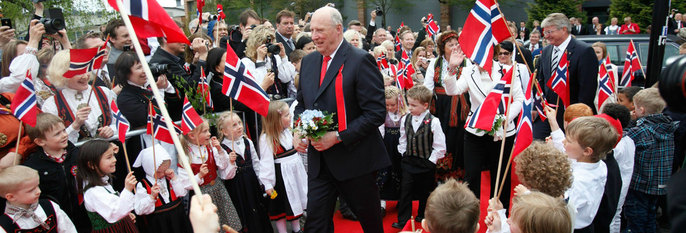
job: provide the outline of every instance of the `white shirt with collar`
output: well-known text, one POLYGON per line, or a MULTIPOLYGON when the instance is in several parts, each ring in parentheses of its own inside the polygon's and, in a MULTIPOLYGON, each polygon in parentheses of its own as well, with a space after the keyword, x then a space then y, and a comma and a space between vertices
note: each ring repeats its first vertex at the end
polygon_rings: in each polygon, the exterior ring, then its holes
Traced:
POLYGON ((327 72, 333 60, 334 59, 337 52, 340 48, 343 42, 343 40, 342 38, 338 45, 336 49, 336 50, 333 51, 331 55, 328 55, 332 58, 328 61, 327 66, 327 72))
POLYGON ((574 208, 576 212, 576 217, 573 223, 574 229, 580 229, 589 226, 592 222, 596 215, 604 192, 604 188, 607 180, 607 169, 606 165, 602 160, 594 163, 578 162, 572 159, 570 159, 572 167, 572 172, 573 180, 571 188, 566 191, 564 196, 574 208))
MULTIPOLYGON (((223 149, 220 151, 210 145, 210 149, 212 150, 216 166, 217 172, 217 176, 222 179, 230 179, 227 177, 221 177, 224 175, 234 177, 236 168, 234 164, 230 163, 227 153, 223 149), (233 171, 233 173, 229 172, 222 174, 218 171, 223 169, 233 171)), ((208 153, 207 147, 203 146, 199 146, 189 142, 189 146, 187 155, 189 158, 191 164, 201 164, 206 163, 209 158, 208 153)), ((184 189, 188 190, 192 189, 191 177, 194 177, 196 181, 200 184, 204 183, 204 179, 197 174, 191 176, 187 173, 185 169, 178 169, 178 178, 182 179, 184 185, 184 189)))
MULTIPOLYGON (((244 144, 244 138, 242 137, 234 141, 230 140, 231 139, 225 138, 222 142, 222 144, 231 149, 236 153, 236 155, 244 159, 246 158, 244 154, 246 146, 250 148, 252 164, 253 169, 259 178, 259 166, 260 158, 257 154, 257 152, 252 141, 248 139, 248 145, 244 144)), ((229 170, 220 170, 220 173, 229 172, 229 170)), ((236 175, 234 171, 234 175, 227 179, 231 179, 236 175)), ((224 176, 228 178, 228 174, 224 176)))
MULTIPOLYGON (((73 223, 65 212, 61 209, 59 205, 52 201, 50 202, 55 212, 56 224, 58 233, 76 233, 77 231, 73 223)), ((7 214, 9 218, 13 220, 18 227, 25 230, 32 229, 40 227, 40 223, 36 222, 31 218, 17 218, 15 214, 7 214)), ((40 220, 44 222, 48 219, 47 215, 41 205, 39 204, 34 213, 40 220)), ((7 231, 0 227, 0 233, 4 233, 7 231)))
MULTIPOLYGON (((155 206, 158 196, 153 197, 148 193, 146 188, 142 182, 138 182, 136 186, 135 201, 134 210, 137 215, 147 215, 153 213, 155 210, 155 206)), ((160 188, 160 195, 162 198, 162 203, 165 204, 169 203, 171 201, 169 197, 170 190, 166 182, 166 178, 156 179, 148 174, 146 174, 146 179, 154 184, 155 181, 160 188)), ((171 180, 169 182, 173 190, 176 197, 181 197, 185 196, 189 192, 184 188, 181 178, 175 177, 171 180)))
POLYGON ((556 61, 552 61, 553 57, 554 49, 553 50, 551 54, 551 59, 552 63, 551 64, 559 63, 559 59, 560 60, 562 56, 562 52, 564 52, 569 44, 572 38, 571 34, 558 46, 553 46, 555 47, 553 48, 558 48, 561 53, 560 52, 560 56, 558 56, 556 61))
POLYGON ((290 38, 288 38, 284 36, 277 31, 276 30, 276 35, 280 36, 285 42, 284 46, 287 46, 293 50, 295 50, 295 42, 290 38), (291 48, 291 43, 294 46, 292 47, 291 48))
POLYGON ((109 179, 108 175, 101 178, 107 185, 91 187, 84 192, 84 205, 87 211, 91 212, 95 212, 105 219, 109 223, 114 223, 125 217, 134 209, 134 202, 135 204, 134 194, 126 189, 123 189, 121 193, 118 196, 112 186, 108 183, 109 179))
MULTIPOLYGON (((445 136, 441 128, 440 121, 437 117, 433 117, 431 121, 431 133, 433 134, 433 138, 432 149, 430 157, 428 158, 432 163, 436 164, 438 160, 445 156, 446 149, 446 145, 445 136)), ((407 149, 407 136, 405 132, 405 121, 407 120, 407 116, 411 115, 411 113, 402 117, 400 124, 400 137, 398 147, 398 152, 403 156, 407 149)), ((418 116, 412 116, 413 120, 411 124, 415 133, 423 123, 424 119, 428 113, 430 114, 427 109, 418 116)))
MULTIPOLYGON (((92 137, 97 137, 98 133, 97 131, 99 127, 105 127, 99 125, 98 118, 104 114, 112 114, 110 113, 102 113, 100 106, 97 100, 96 93, 91 91, 91 86, 89 85, 87 89, 80 92, 83 96, 78 101, 76 98, 77 91, 73 89, 67 88, 62 89, 61 91, 75 118, 78 111, 78 105, 87 103, 91 110, 84 124, 92 137), (88 102, 90 92, 92 101, 88 102)), ((55 95, 45 101, 41 109, 44 113, 45 112, 60 116, 56 102, 55 95)), ((79 129, 74 129, 73 127, 65 125, 69 141, 73 143, 77 142, 79 138, 79 129)), ((111 103, 117 96, 108 88, 95 86, 101 89, 107 97, 107 104, 111 103)), ((113 135, 117 135, 117 128, 113 119, 109 126, 113 131, 113 135)))

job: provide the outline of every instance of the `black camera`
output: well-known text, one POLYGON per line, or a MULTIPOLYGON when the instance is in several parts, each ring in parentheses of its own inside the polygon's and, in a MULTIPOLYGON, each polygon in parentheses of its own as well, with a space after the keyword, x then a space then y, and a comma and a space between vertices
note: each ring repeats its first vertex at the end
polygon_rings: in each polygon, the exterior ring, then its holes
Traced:
POLYGON ((217 20, 218 18, 218 16, 216 15, 210 15, 209 17, 209 21, 217 20))
POLYGON ((122 51, 131 51, 133 49, 131 45, 125 45, 122 47, 122 51))
POLYGON ((281 50, 278 44, 272 44, 272 36, 268 36, 266 41, 265 45, 267 48, 268 53, 275 54, 279 54, 281 50))
POLYGON ((157 77, 168 72, 168 64, 152 63, 150 63, 149 66, 151 72, 156 81, 157 79, 157 77))
POLYGON ((59 30, 61 30, 65 28, 65 23, 63 15, 61 9, 53 8, 55 9, 49 9, 45 14, 40 20, 40 23, 44 25, 46 33, 47 34, 57 34, 59 30))
POLYGON ((380 6, 377 6, 375 10, 377 16, 383 16, 383 11, 380 6))

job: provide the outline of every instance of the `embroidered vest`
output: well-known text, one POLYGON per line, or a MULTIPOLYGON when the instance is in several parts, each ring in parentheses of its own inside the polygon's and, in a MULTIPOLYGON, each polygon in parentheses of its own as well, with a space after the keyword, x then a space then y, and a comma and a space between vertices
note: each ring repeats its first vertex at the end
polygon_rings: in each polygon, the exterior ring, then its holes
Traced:
POLYGON ((413 130, 412 122, 415 117, 410 114, 408 114, 406 118, 405 125, 405 132, 407 140, 407 145, 405 155, 410 156, 418 157, 423 159, 427 159, 431 156, 433 140, 433 134, 431 131, 431 122, 433 118, 432 114, 427 114, 422 121, 416 132, 413 130))
MULTIPOLYGON (((168 179, 165 179, 168 191, 169 199, 169 203, 162 203, 164 199, 161 193, 159 193, 157 199, 156 197, 155 209, 158 210, 158 208, 162 206, 173 202, 176 201, 177 197, 173 189, 173 188, 168 179)), ((145 187, 148 194, 151 194, 152 190, 151 189, 154 184, 147 179, 148 178, 142 178, 141 181, 145 187)))
MULTIPOLYGON (((459 127, 459 121, 465 121, 468 115, 470 109, 465 96, 467 93, 456 96, 450 96, 451 100, 450 107, 449 112, 450 110, 449 127, 459 127), (460 109, 458 113, 457 105, 461 102, 462 104, 460 109)), ((438 57, 435 63, 434 70, 434 95, 446 95, 445 89, 442 85, 442 69, 443 57, 438 57)), ((457 76, 456 78, 459 79, 463 69, 466 65, 467 60, 464 60, 458 69, 457 76)), ((432 114, 436 114, 435 100, 431 102, 430 111, 432 114)))
MULTIPOLYGON (((209 172, 203 178, 203 183, 199 185, 201 186, 212 183, 217 177, 217 166, 214 159, 213 150, 208 146, 206 146, 208 153, 207 159, 206 161, 209 172)), ((198 174, 200 168, 202 164, 191 163, 191 168, 194 174, 198 174)), ((181 167, 180 163, 178 167, 181 167)))
POLYGON ((50 227, 50 229, 45 229, 39 224, 36 228, 30 229, 20 229, 18 225, 6 214, 0 215, 0 225, 5 231, 10 233, 14 232, 19 233, 57 233, 58 225, 57 226, 56 214, 55 210, 49 200, 45 199, 39 199, 39 204, 45 213, 47 217, 45 221, 50 227))
MULTIPOLYGON (((65 124, 67 127, 72 124, 75 120, 75 116, 62 92, 56 92, 55 97, 55 102, 58 112, 59 116, 63 119, 65 124)), ((98 102, 101 112, 102 113, 109 113, 111 112, 107 97, 104 91, 100 87, 96 87, 93 92, 95 93, 96 101, 98 102)), ((99 126, 106 126, 110 125, 112 118, 111 114, 101 114, 98 118, 99 126)), ((89 137, 93 137, 83 124, 80 130, 80 138, 89 137)))

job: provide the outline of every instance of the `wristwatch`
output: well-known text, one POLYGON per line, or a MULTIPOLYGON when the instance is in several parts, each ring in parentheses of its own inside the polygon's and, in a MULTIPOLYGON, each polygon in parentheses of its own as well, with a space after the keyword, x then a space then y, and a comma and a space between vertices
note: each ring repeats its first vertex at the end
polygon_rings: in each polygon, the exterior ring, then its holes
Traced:
POLYGON ((339 142, 343 141, 342 140, 338 131, 334 132, 336 133, 336 137, 339 142))

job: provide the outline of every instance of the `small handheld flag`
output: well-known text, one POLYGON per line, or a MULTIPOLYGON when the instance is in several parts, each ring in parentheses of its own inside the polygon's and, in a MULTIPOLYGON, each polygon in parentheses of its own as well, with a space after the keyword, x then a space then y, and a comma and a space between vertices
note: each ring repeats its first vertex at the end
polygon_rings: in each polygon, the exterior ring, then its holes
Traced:
POLYGON ((24 80, 18 88, 14 97, 11 103, 11 110, 16 118, 24 122, 33 127, 35 127, 36 123, 36 119, 38 112, 36 101, 36 97, 35 90, 30 70, 27 70, 26 76, 24 80))

